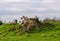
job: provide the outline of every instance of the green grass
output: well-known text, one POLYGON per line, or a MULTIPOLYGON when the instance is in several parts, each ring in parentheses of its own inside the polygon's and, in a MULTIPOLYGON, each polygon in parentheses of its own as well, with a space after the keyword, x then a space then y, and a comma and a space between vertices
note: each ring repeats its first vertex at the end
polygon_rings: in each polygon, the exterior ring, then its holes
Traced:
POLYGON ((28 34, 26 33, 20 34, 21 32, 20 28, 19 30, 19 25, 18 24, 16 25, 10 25, 6 24, 0 25, 0 41, 60 41, 60 23, 58 22, 54 22, 56 23, 46 24, 42 27, 44 28, 41 28, 39 32, 34 30, 32 30, 32 32, 28 34), (12 32, 12 28, 16 28, 16 30, 13 30, 12 32), (52 24, 54 25, 51 25, 52 24))

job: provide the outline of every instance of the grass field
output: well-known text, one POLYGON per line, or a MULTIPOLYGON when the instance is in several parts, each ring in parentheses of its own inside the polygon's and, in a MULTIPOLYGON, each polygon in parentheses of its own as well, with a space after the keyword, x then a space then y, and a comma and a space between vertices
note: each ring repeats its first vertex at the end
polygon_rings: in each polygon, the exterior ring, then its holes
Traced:
POLYGON ((21 35, 20 33, 22 32, 20 30, 17 23, 17 25, 10 25, 6 24, 0 25, 0 41, 60 41, 60 23, 59 22, 55 22, 50 24, 54 24, 53 25, 48 25, 48 24, 44 26, 45 27, 40 30, 41 31, 36 31, 34 30, 30 33, 29 34, 25 33, 21 35), (17 29, 15 30, 12 31, 13 26, 15 28, 17 29), (54 25, 55 25, 56 26, 52 26, 54 25))

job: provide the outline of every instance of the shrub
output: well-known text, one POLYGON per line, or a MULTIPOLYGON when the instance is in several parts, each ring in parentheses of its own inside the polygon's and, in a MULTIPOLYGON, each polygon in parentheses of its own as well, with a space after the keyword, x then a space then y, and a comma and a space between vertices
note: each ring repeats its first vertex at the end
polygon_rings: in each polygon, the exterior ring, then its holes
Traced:
POLYGON ((1 20, 0 21, 0 25, 2 25, 3 24, 1 20))

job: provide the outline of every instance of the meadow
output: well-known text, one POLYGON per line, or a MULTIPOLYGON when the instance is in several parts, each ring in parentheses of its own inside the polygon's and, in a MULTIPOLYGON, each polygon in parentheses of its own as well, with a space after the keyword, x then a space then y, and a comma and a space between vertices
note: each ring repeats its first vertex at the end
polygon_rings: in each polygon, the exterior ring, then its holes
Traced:
POLYGON ((38 30, 40 31, 36 30, 33 30, 29 33, 22 33, 21 28, 22 27, 18 24, 13 25, 9 24, 4 24, 0 25, 0 41, 60 41, 60 22, 50 22, 46 23, 42 26, 41 25, 42 28, 38 30))

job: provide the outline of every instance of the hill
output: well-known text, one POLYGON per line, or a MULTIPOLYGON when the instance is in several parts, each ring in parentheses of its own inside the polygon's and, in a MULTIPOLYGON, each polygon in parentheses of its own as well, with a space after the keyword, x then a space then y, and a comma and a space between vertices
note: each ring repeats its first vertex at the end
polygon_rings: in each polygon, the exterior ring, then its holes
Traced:
POLYGON ((24 33, 24 30, 22 33, 21 29, 22 29, 20 25, 18 24, 15 25, 5 24, 0 25, 0 41, 60 41, 60 22, 48 22, 50 23, 45 23, 42 27, 41 25, 42 28, 38 30, 33 29, 33 31, 32 29, 30 33, 24 33))

